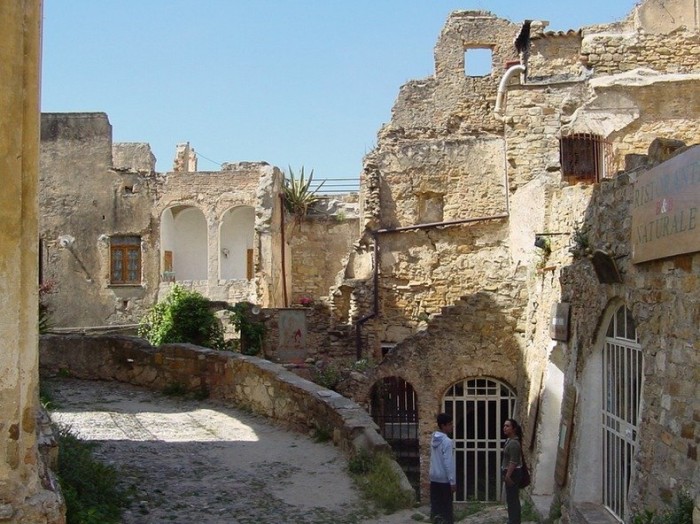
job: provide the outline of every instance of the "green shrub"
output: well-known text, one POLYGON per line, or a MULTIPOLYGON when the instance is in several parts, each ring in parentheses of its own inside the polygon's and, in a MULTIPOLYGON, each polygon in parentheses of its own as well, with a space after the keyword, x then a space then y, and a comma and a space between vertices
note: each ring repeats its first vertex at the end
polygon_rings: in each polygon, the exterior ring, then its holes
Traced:
POLYGON ((129 504, 129 494, 117 486, 118 475, 116 469, 97 461, 93 457, 94 444, 79 440, 65 428, 55 428, 59 447, 57 475, 66 501, 68 524, 107 524, 120 522, 123 509, 129 504))
POLYGON ((365 497, 372 501, 378 507, 387 513, 392 513, 400 509, 411 508, 414 502, 414 492, 402 490, 399 478, 392 465, 392 460, 388 455, 381 453, 372 455, 364 451, 360 451, 353 456, 349 463, 349 469, 359 486, 365 497))
POLYGON ((138 331, 139 335, 147 339, 152 345, 157 346, 168 343, 190 343, 216 349, 225 349, 222 326, 214 313, 210 308, 210 301, 195 291, 189 291, 178 285, 174 285, 165 299, 152 307, 141 321, 138 331))

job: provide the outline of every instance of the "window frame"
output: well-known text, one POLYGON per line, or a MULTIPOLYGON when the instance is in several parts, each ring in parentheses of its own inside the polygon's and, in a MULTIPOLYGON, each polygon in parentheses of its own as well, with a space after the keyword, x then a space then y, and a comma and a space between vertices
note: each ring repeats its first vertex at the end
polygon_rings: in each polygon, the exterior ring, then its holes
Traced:
POLYGON ((110 285, 121 286, 140 286, 142 283, 142 258, 141 237, 137 235, 115 235, 110 238, 110 285), (134 279, 129 279, 130 268, 129 267, 129 255, 136 252, 136 267, 134 268, 136 275, 134 279), (122 268, 116 268, 115 254, 118 252, 122 254, 122 268), (120 278, 115 279, 115 272, 120 272, 120 278))

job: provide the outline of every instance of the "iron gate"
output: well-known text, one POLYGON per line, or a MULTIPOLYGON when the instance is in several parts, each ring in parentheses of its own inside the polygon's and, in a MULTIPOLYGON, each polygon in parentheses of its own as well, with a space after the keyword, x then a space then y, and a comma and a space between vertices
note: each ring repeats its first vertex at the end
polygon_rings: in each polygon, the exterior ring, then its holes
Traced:
POLYGON ((502 439, 501 428, 506 418, 510 418, 515 411, 516 403, 516 393, 507 385, 494 379, 485 378, 463 380, 450 387, 445 395, 443 403, 445 413, 452 414, 454 421, 453 437, 456 453, 457 491, 455 497, 455 501, 498 501, 501 497, 501 478, 500 474, 502 439))
POLYGON ((643 373, 643 357, 634 321, 629 310, 621 305, 611 321, 606 334, 603 363, 603 407, 602 418, 603 440, 603 503, 621 521, 628 520, 627 497, 633 468, 633 462, 637 446, 637 437, 643 373))
POLYGON ((391 447, 397 460, 414 488, 418 493, 420 482, 420 468, 418 430, 418 418, 416 394, 411 384, 399 377, 387 377, 373 386, 371 396, 371 413, 372 417, 379 427, 382 435, 391 447))

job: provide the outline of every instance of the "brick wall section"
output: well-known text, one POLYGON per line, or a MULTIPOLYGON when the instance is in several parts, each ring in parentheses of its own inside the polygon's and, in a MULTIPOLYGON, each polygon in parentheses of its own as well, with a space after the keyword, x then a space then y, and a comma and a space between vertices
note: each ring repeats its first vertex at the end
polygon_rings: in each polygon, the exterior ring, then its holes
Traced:
MULTIPOLYGON (((302 432, 322 428, 332 430, 334 443, 348 454, 363 448, 373 453, 390 451, 389 446, 379 434, 377 426, 365 411, 351 400, 291 373, 281 366, 259 358, 212 350, 187 344, 170 344, 154 348, 142 339, 131 337, 101 337, 44 335, 40 341, 40 354, 41 368, 44 373, 55 373, 63 369, 81 379, 118 381, 160 390, 174 383, 182 384, 190 391, 208 390, 211 399, 247 409, 302 432)), ((405 475, 401 472, 404 490, 413 492, 405 475)), ((397 463, 394 469, 399 473, 400 469, 397 463)))

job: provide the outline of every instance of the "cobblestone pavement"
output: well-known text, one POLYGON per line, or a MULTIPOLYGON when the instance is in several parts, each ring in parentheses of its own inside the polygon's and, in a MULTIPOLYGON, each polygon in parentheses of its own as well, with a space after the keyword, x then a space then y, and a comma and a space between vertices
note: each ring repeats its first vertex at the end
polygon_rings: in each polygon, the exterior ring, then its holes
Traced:
MULTIPOLYGON (((95 451, 97 458, 118 468, 124 485, 136 487, 136 495, 122 522, 129 524, 161 523, 302 524, 406 524, 426 519, 427 508, 407 510, 387 516, 374 514, 362 498, 348 474, 345 457, 331 443, 317 443, 307 436, 281 429, 263 418, 209 401, 199 401, 170 397, 133 386, 112 382, 85 381, 63 378, 43 379, 52 397, 51 415, 54 421, 69 428, 79 438, 100 443, 95 451)), ((462 520, 474 524, 496 524, 508 520, 501 506, 462 520)))

